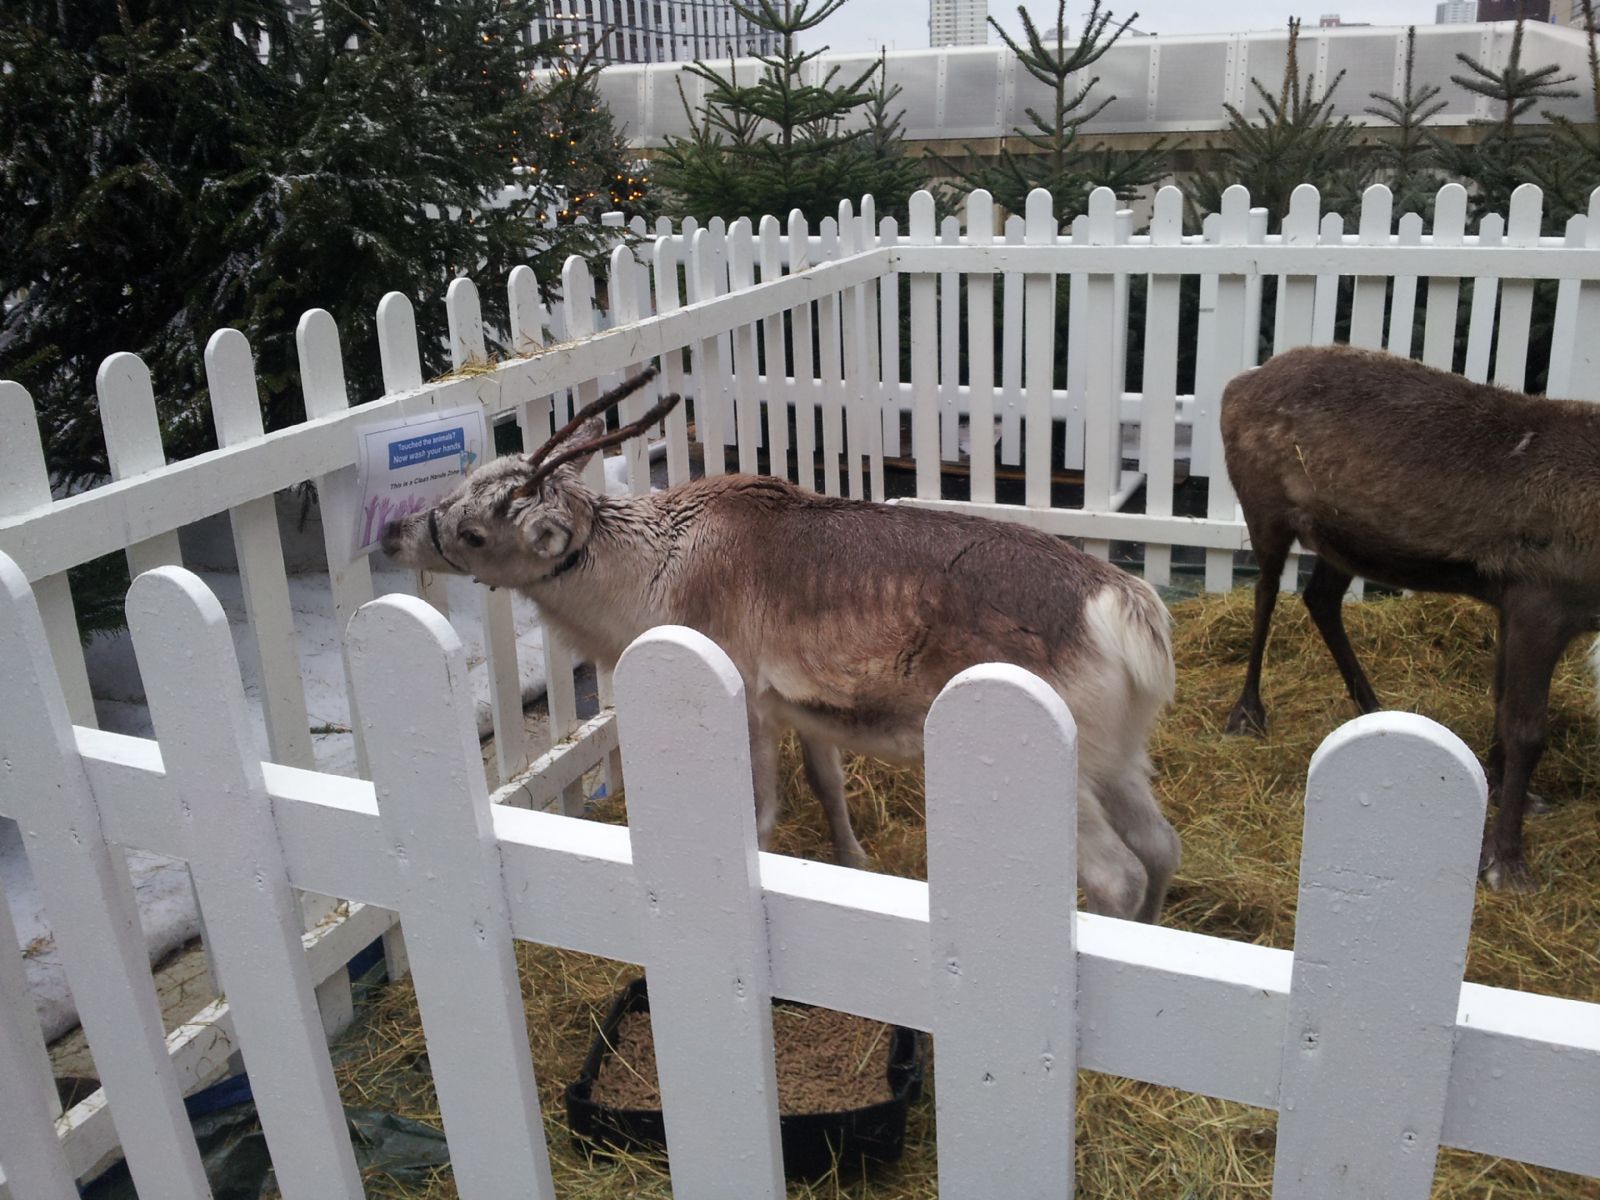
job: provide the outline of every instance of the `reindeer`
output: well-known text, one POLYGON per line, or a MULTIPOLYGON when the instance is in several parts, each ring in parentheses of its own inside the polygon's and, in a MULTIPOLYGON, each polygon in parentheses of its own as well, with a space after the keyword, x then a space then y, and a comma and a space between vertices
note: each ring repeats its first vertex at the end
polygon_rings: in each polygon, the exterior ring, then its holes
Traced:
POLYGON ((1263 732, 1267 723, 1259 689, 1263 656, 1284 562, 1294 539, 1319 556, 1302 598, 1362 713, 1380 706, 1345 633, 1340 602, 1356 575, 1397 587, 1472 596, 1498 610, 1499 632, 1493 687, 1495 730, 1486 769, 1500 806, 1483 848, 1480 874, 1493 889, 1530 890, 1534 883, 1524 856, 1522 828, 1530 778, 1546 744, 1549 680, 1564 649, 1579 632, 1600 628, 1600 406, 1513 393, 1386 353, 1331 346, 1295 349, 1233 379, 1223 393, 1221 425, 1227 464, 1259 564, 1252 643, 1243 691, 1226 724, 1229 732, 1263 732))
POLYGON ((867 865, 846 809, 840 747, 899 763, 920 763, 924 720, 938 691, 963 668, 993 660, 1021 665, 1048 681, 1071 707, 1079 734, 1079 879, 1091 911, 1154 922, 1180 855, 1179 840, 1150 792, 1146 740, 1174 682, 1167 612, 1152 587, 1038 530, 976 518, 816 495, 777 478, 737 475, 700 479, 648 495, 607 496, 584 487, 578 472, 592 453, 638 434, 678 401, 671 395, 638 420, 608 435, 598 416, 652 376, 651 370, 589 405, 535 453, 502 457, 478 469, 435 508, 389 524, 381 544, 406 567, 468 575, 489 586, 518 589, 581 653, 610 668, 633 639, 658 624, 680 624, 703 632, 729 653, 747 688, 759 837, 767 846, 778 816, 777 743, 786 727, 798 733, 807 780, 826 813, 839 863, 867 865))

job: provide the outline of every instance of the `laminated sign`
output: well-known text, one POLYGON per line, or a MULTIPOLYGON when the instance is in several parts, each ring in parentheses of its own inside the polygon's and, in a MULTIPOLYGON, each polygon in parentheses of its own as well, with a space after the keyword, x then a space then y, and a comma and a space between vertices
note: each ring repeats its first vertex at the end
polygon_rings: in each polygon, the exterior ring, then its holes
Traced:
POLYGON ((354 531, 354 555, 366 554, 378 547, 388 522, 432 507, 449 494, 484 455, 488 429, 480 407, 467 407, 405 420, 358 426, 358 481, 361 502, 354 531))

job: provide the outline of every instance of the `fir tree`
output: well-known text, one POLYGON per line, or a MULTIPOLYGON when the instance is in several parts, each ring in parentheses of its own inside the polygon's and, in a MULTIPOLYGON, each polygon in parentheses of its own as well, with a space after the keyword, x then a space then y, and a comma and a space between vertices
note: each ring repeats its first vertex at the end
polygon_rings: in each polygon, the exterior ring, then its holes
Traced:
POLYGON ((1068 221, 1086 210, 1090 191, 1105 185, 1124 197, 1165 174, 1163 142, 1137 152, 1114 151, 1100 144, 1090 149, 1078 146, 1082 128, 1117 98, 1113 94, 1091 104, 1089 97, 1099 82, 1098 75, 1073 88, 1068 78, 1089 68, 1111 49, 1139 15, 1135 12, 1113 28, 1113 12, 1101 10, 1101 0, 1093 0, 1081 39, 1067 46, 1066 0, 1058 0, 1055 30, 1042 33, 1024 6, 1018 8, 1026 44, 1019 44, 992 16, 987 20, 1028 73, 1052 90, 1053 102, 1048 112, 1026 109, 1033 128, 1013 131, 1034 150, 1020 154, 1003 148, 995 162, 984 160, 969 145, 967 161, 959 164, 940 157, 939 162, 958 176, 966 188, 986 188, 1000 205, 1015 213, 1023 213, 1028 193, 1037 187, 1051 191, 1057 220, 1068 221))
POLYGON ((1438 98, 1441 88, 1433 84, 1417 85, 1414 80, 1416 26, 1409 26, 1406 35, 1406 53, 1401 96, 1394 97, 1375 92, 1368 95, 1375 102, 1364 111, 1393 128, 1393 134, 1370 149, 1370 160, 1381 174, 1393 194, 1395 213, 1417 212, 1426 218, 1431 215, 1433 202, 1442 180, 1438 167, 1438 150, 1426 129, 1426 123, 1447 107, 1447 102, 1438 98))
POLYGON ((1536 157, 1530 166, 1531 173, 1546 194, 1546 212, 1553 222, 1564 222, 1568 216, 1588 211, 1590 193, 1600 182, 1600 53, 1597 49, 1596 15, 1593 0, 1578 0, 1583 13, 1587 44, 1588 92, 1593 114, 1592 123, 1576 123, 1567 115, 1546 110, 1542 113, 1550 124, 1548 152, 1536 157))
POLYGON ((836 13, 846 0, 732 0, 737 13, 777 38, 777 51, 761 58, 754 79, 742 80, 732 61, 724 73, 698 61, 688 69, 709 84, 700 114, 690 113, 692 136, 670 139, 659 159, 656 182, 678 212, 699 218, 774 215, 783 218, 797 207, 813 222, 835 213, 840 199, 873 194, 882 213, 903 213, 910 194, 922 186, 926 175, 904 157, 897 119, 884 124, 881 115, 893 102, 893 92, 882 92, 882 59, 854 78, 840 80, 841 68, 833 65, 816 84, 803 81, 802 68, 828 49, 801 51, 797 39, 836 13))
POLYGON ((1315 98, 1314 72, 1307 72, 1302 83, 1298 62, 1299 20, 1291 18, 1284 76, 1276 95, 1253 76, 1250 82, 1262 102, 1253 121, 1232 105, 1224 105, 1229 120, 1219 167, 1200 172, 1189 197, 1196 217, 1220 209, 1222 191, 1237 182, 1248 188, 1253 205, 1266 207, 1272 220, 1282 222, 1294 188, 1304 182, 1318 184, 1325 210, 1350 211, 1358 201, 1363 179, 1362 165, 1351 160, 1355 129, 1349 118, 1333 116, 1332 97, 1343 77, 1342 71, 1332 79, 1321 97, 1315 98))
POLYGON ((0 294, 12 298, 0 322, 0 374, 25 383, 41 410, 49 462, 65 478, 101 475, 107 469, 94 407, 94 376, 102 357, 115 350, 136 350, 151 366, 169 456, 206 449, 212 438, 201 363, 205 340, 222 324, 242 328, 255 349, 269 428, 301 418, 293 328, 305 308, 326 307, 340 325, 352 399, 368 399, 380 390, 373 322, 376 304, 386 290, 406 291, 416 301, 425 371, 444 370, 442 293, 455 273, 490 278, 529 260, 548 288, 566 255, 596 245, 598 229, 570 223, 546 229, 546 211, 610 208, 608 188, 631 173, 583 70, 533 88, 526 83, 539 57, 560 50, 528 41, 535 0, 323 0, 309 18, 290 0, 102 0, 64 6, 50 0, 14 0, 0 15, 0 152, 0 201, 13 218, 0 227, 0 294))
POLYGON ((1518 123, 1541 103, 1576 96, 1576 92, 1564 86, 1574 81, 1576 76, 1559 74, 1559 66, 1551 64, 1529 70, 1521 66, 1524 18, 1518 13, 1505 68, 1499 71, 1484 66, 1471 56, 1460 52, 1456 57, 1471 73, 1451 76, 1451 81, 1474 95, 1486 97, 1500 106, 1497 119, 1472 122, 1485 133, 1476 144, 1455 144, 1433 135, 1443 164, 1454 175, 1470 183, 1471 207, 1474 219, 1490 212, 1506 213, 1513 190, 1536 177, 1537 164, 1548 158, 1550 135, 1518 123))

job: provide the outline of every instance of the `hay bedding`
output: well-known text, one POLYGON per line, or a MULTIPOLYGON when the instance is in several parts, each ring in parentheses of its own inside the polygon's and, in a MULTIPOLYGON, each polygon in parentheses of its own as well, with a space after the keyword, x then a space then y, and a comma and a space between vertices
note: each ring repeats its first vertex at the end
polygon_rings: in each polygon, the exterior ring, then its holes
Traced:
MULTIPOLYGON (((1185 857, 1162 921, 1170 926, 1278 947, 1292 946, 1305 770, 1317 743, 1354 714, 1336 671, 1297 601, 1280 604, 1262 690, 1272 725, 1265 740, 1227 738, 1221 727, 1239 687, 1249 636, 1251 596, 1246 590, 1174 605, 1179 695, 1153 743, 1158 795, 1184 838, 1185 857)), ((1554 811, 1528 820, 1530 861, 1545 887, 1533 896, 1478 894, 1466 978, 1478 982, 1600 1002, 1600 732, 1580 642, 1562 662, 1551 694, 1551 743, 1534 781, 1554 811)), ((1091 1073, 1080 1076, 1077 1163, 1079 1195, 1110 1200, 1230 1200, 1271 1194, 1275 1116, 1272 1112, 1091 1073)), ((559 1196, 575 1200, 670 1196, 663 1160, 638 1156, 592 1162, 572 1149, 562 1117, 561 1090, 575 1076, 609 1002, 637 967, 547 948, 519 944, 531 1043, 559 1196)), ((1480 754, 1489 743, 1493 619, 1481 606, 1453 598, 1382 599, 1346 609, 1351 636, 1383 702, 1440 719, 1480 754)), ((439 1123, 410 984, 385 988, 342 1047, 337 1075, 346 1101, 439 1123)), ((921 774, 856 759, 847 765, 852 811, 862 840, 885 872, 925 878, 921 774)), ((1447 1149, 1441 1155, 1434 1191, 1437 1200, 1600 1200, 1600 1182, 1447 1149)), ((926 1099, 911 1110, 905 1158, 895 1165, 791 1187, 790 1197, 919 1200, 937 1195, 932 1104, 926 1099)), ((780 852, 824 859, 831 847, 821 813, 805 788, 792 745, 783 757, 787 808, 774 845, 780 852)), ((456 1195, 447 1171, 425 1188, 369 1179, 369 1196, 437 1199, 456 1195)), ((613 800, 597 816, 622 822, 622 803, 613 800)))

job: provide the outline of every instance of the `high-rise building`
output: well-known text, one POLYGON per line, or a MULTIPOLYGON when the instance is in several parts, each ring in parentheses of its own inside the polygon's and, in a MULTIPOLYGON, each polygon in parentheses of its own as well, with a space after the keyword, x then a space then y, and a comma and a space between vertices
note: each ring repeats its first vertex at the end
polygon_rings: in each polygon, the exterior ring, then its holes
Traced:
POLYGON ((724 59, 774 53, 777 38, 737 13, 731 0, 553 0, 531 31, 540 40, 550 37, 562 38, 574 53, 582 53, 593 42, 599 42, 598 59, 604 63, 640 63, 724 59))
POLYGON ((1513 21, 1520 15, 1532 22, 1548 23, 1551 19, 1551 0, 1479 0, 1477 20, 1483 22, 1513 21))
MULTIPOLYGON (((1582 30, 1586 25, 1586 19, 1582 5, 1579 0, 1557 0, 1555 21, 1582 30)), ((1596 16, 1600 17, 1599 11, 1596 16)))
POLYGON ((1436 5, 1436 24, 1471 23, 1477 21, 1478 0, 1446 0, 1436 5))
POLYGON ((982 45, 987 43, 987 0, 930 0, 929 34, 931 47, 982 45))

